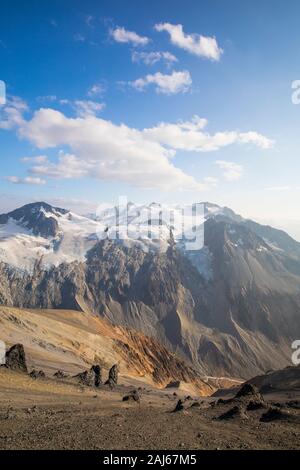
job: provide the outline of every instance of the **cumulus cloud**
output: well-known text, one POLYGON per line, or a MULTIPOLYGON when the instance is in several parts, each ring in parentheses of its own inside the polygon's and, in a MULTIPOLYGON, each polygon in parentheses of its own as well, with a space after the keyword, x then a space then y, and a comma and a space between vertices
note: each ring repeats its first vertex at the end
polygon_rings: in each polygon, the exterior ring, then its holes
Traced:
POLYGON ((223 169, 223 175, 225 179, 229 181, 233 181, 237 180, 241 178, 243 173, 243 167, 240 165, 233 162, 221 160, 217 160, 215 163, 222 171, 223 169))
POLYGON ((174 55, 169 52, 163 52, 159 51, 153 52, 143 52, 133 51, 132 54, 132 61, 136 63, 142 62, 146 65, 150 66, 154 65, 158 62, 160 61, 164 62, 168 66, 178 61, 178 60, 174 55))
POLYGON ((9 176, 8 175, 5 179, 10 182, 14 184, 20 184, 39 185, 44 185, 46 182, 47 181, 39 177, 33 177, 29 176, 25 177, 9 176))
POLYGON ((266 149, 273 146, 273 141, 262 135, 256 132, 241 133, 237 131, 228 131, 218 132, 214 134, 210 134, 204 130, 208 123, 206 119, 200 117, 196 115, 189 121, 181 121, 177 123, 169 123, 161 122, 158 126, 148 129, 144 129, 143 134, 149 139, 179 150, 183 150, 201 152, 215 151, 221 148, 235 143, 239 143, 243 144, 248 143, 266 149))
MULTIPOLYGON (((49 160, 43 154, 36 157, 25 157, 23 161, 30 164, 29 172, 31 176, 24 178, 12 177, 15 184, 44 184, 44 178, 68 179, 89 177, 103 180, 124 182, 146 189, 176 190, 185 189, 198 191, 211 188, 217 184, 217 179, 210 177, 198 181, 176 166, 172 161, 177 149, 200 152, 214 150, 234 143, 249 144, 266 147, 267 138, 253 132, 247 133, 247 138, 235 131, 228 131, 210 134, 205 129, 208 120, 195 116, 189 121, 181 121, 177 123, 161 123, 152 128, 140 129, 132 128, 124 124, 116 124, 92 114, 85 114, 75 117, 68 117, 61 112, 50 108, 41 108, 28 120, 24 119, 22 112, 18 123, 18 135, 40 149, 58 149, 57 158, 49 160), (64 147, 64 151, 58 150, 64 147)), ((216 163, 223 172, 224 177, 229 180, 238 179, 242 173, 242 166, 219 159, 216 163)))
POLYGON ((110 32, 111 37, 117 42, 122 43, 130 43, 135 46, 143 46, 147 45, 150 41, 151 40, 147 37, 138 35, 136 32, 126 30, 124 27, 116 27, 115 29, 111 29, 110 32))
POLYGON ((7 101, 6 105, 0 108, 0 129, 10 130, 19 126, 23 124, 23 115, 28 109, 27 104, 21 99, 17 97, 10 97, 7 101))
POLYGON ((139 91, 143 91, 147 86, 151 85, 155 85, 155 92, 168 95, 187 92, 192 84, 192 80, 189 71, 174 71, 170 74, 163 74, 159 72, 153 74, 149 74, 130 83, 133 87, 139 91))
POLYGON ((159 32, 166 31, 170 36, 171 43, 197 56, 209 59, 213 61, 219 61, 223 51, 218 45, 217 41, 215 37, 207 37, 202 35, 196 34, 185 34, 183 30, 183 26, 180 24, 175 25, 168 23, 160 23, 155 25, 155 29, 159 32))
POLYGON ((60 112, 52 109, 41 109, 35 113, 32 119, 24 124, 19 131, 21 136, 27 139, 39 148, 53 148, 61 146, 67 146, 73 151, 69 154, 60 152, 57 162, 35 165, 31 169, 32 174, 57 178, 78 178, 88 176, 105 180, 116 180, 125 182, 144 188, 159 188, 164 190, 187 189, 201 190, 206 186, 198 182, 193 178, 174 166, 171 161, 174 151, 146 138, 141 131, 122 124, 116 125, 109 121, 92 116, 69 118, 60 112))

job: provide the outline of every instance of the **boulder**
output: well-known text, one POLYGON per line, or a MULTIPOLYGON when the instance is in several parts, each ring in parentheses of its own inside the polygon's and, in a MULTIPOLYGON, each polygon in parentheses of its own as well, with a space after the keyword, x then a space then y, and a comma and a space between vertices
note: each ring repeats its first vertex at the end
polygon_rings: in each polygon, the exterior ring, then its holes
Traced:
POLYGON ((92 387, 95 383, 95 375, 93 370, 91 369, 89 370, 87 370, 74 376, 74 378, 78 380, 79 383, 83 385, 92 387))
POLYGON ((30 377, 34 379, 38 379, 45 378, 45 373, 41 370, 38 371, 34 369, 34 370, 31 371, 30 376, 30 377))
POLYGON ((138 391, 136 390, 134 390, 129 393, 129 394, 124 396, 122 400, 123 401, 133 401, 139 403, 140 403, 140 396, 138 391))
POLYGON ((118 382, 118 378, 119 368, 117 364, 116 364, 112 366, 109 372, 109 376, 107 382, 106 382, 109 386, 111 389, 115 387, 116 386, 118 382))
POLYGON ((222 414, 217 418, 220 420, 226 420, 235 418, 248 419, 248 416, 245 411, 241 406, 234 406, 234 407, 229 409, 229 410, 222 414))
POLYGON ((184 405, 182 400, 180 399, 179 399, 173 411, 174 412, 176 412, 184 410, 184 405))
POLYGON ((102 373, 100 365, 93 365, 91 369, 93 371, 95 376, 94 380, 94 384, 97 388, 98 387, 102 384, 102 373))
POLYGON ((61 370, 58 370, 55 374, 54 372, 54 377, 56 377, 58 379, 68 378, 69 376, 69 375, 61 370))
POLYGON ((6 352, 6 360, 5 364, 8 369, 14 370, 23 372, 28 373, 25 352, 24 348, 22 344, 17 344, 13 346, 6 352))
POLYGON ((258 388, 250 383, 244 383, 237 393, 236 392, 235 398, 239 398, 249 396, 255 396, 260 395, 259 392, 258 388))

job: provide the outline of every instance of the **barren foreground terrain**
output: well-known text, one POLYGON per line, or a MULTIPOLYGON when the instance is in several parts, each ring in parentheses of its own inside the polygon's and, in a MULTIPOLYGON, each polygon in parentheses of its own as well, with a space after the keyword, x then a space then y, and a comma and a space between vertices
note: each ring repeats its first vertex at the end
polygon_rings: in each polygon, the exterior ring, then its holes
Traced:
POLYGON ((264 408, 246 411, 229 417, 218 418, 236 406, 236 399, 228 403, 210 404, 218 398, 188 397, 173 389, 157 390, 147 386, 139 390, 140 403, 133 401, 125 402, 121 400, 133 387, 120 384, 114 391, 105 386, 95 389, 52 379, 33 379, 24 374, 0 368, 0 449, 7 449, 182 449, 300 449, 300 411, 298 407, 300 393, 287 391, 263 396, 267 403, 264 408), (278 413, 271 417, 271 421, 262 422, 260 417, 270 409, 270 402, 281 402, 281 407, 277 406, 278 413), (183 400, 183 411, 173 412, 180 396, 183 400), (293 407, 287 406, 292 403, 293 407))

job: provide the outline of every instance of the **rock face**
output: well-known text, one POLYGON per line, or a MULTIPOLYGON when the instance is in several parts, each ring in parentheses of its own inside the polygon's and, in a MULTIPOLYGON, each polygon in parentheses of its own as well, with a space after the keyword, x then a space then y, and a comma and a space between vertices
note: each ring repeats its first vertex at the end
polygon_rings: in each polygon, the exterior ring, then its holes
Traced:
POLYGON ((12 370, 19 371, 27 373, 28 372, 27 368, 26 359, 24 348, 22 344, 17 344, 13 346, 6 352, 6 364, 5 362, 6 367, 12 370))
POLYGON ((243 384, 239 391, 236 393, 235 398, 247 397, 251 397, 251 398, 259 395, 259 391, 257 387, 254 385, 250 383, 246 383, 244 384, 243 384))
POLYGON ((102 373, 100 365, 93 365, 91 369, 94 373, 94 384, 97 388, 98 387, 102 384, 102 373))
POLYGON ((0 215, 0 225, 7 223, 10 218, 17 222, 21 222, 25 227, 32 231, 34 235, 47 238, 56 236, 59 229, 57 220, 53 217, 46 215, 45 212, 54 214, 63 214, 68 212, 63 209, 56 208, 42 202, 29 204, 6 214, 0 215))
POLYGON ((95 382, 95 375, 93 370, 91 369, 92 370, 87 370, 74 376, 74 377, 80 384, 91 387, 94 386, 95 382))
MULTIPOLYGON (((32 273, 21 272, 0 261, 0 301, 3 305, 32 308, 56 308, 92 311, 116 324, 132 328, 154 338, 194 367, 200 374, 237 377, 247 379, 271 369, 284 368, 290 361, 290 350, 291 338, 300 338, 300 244, 283 232, 243 219, 227 209, 222 214, 207 218, 204 227, 204 247, 198 251, 184 251, 179 244, 170 246, 166 252, 152 250, 144 251, 136 244, 125 245, 109 240, 98 241, 87 253, 85 262, 77 261, 43 269, 38 260, 32 273)), ((28 222, 31 226, 40 224, 36 220, 28 222)), ((19 217, 24 211, 13 216, 19 217)))
POLYGON ((110 388, 114 388, 117 386, 118 382, 118 378, 119 368, 117 364, 114 364, 109 371, 109 375, 107 383, 108 384, 110 388))
MULTIPOLYGON (((102 376, 101 367, 98 365, 93 365, 90 370, 87 370, 74 376, 74 378, 78 380, 82 385, 85 385, 91 387, 99 387, 102 383, 102 376)), ((62 378, 60 373, 58 377, 58 375, 55 375, 59 378, 62 378)))

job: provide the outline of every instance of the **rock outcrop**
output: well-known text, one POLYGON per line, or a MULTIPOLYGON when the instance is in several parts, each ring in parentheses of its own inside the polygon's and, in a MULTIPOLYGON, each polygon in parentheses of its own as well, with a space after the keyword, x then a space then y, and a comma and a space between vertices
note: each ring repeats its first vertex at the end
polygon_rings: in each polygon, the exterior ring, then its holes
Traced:
POLYGON ((17 344, 13 346, 6 352, 6 361, 5 363, 6 367, 12 370, 28 373, 25 352, 24 348, 22 344, 17 344))
POLYGON ((117 386, 118 382, 119 367, 116 363, 115 365, 113 365, 109 371, 109 375, 108 378, 107 383, 111 389, 115 388, 117 386))

